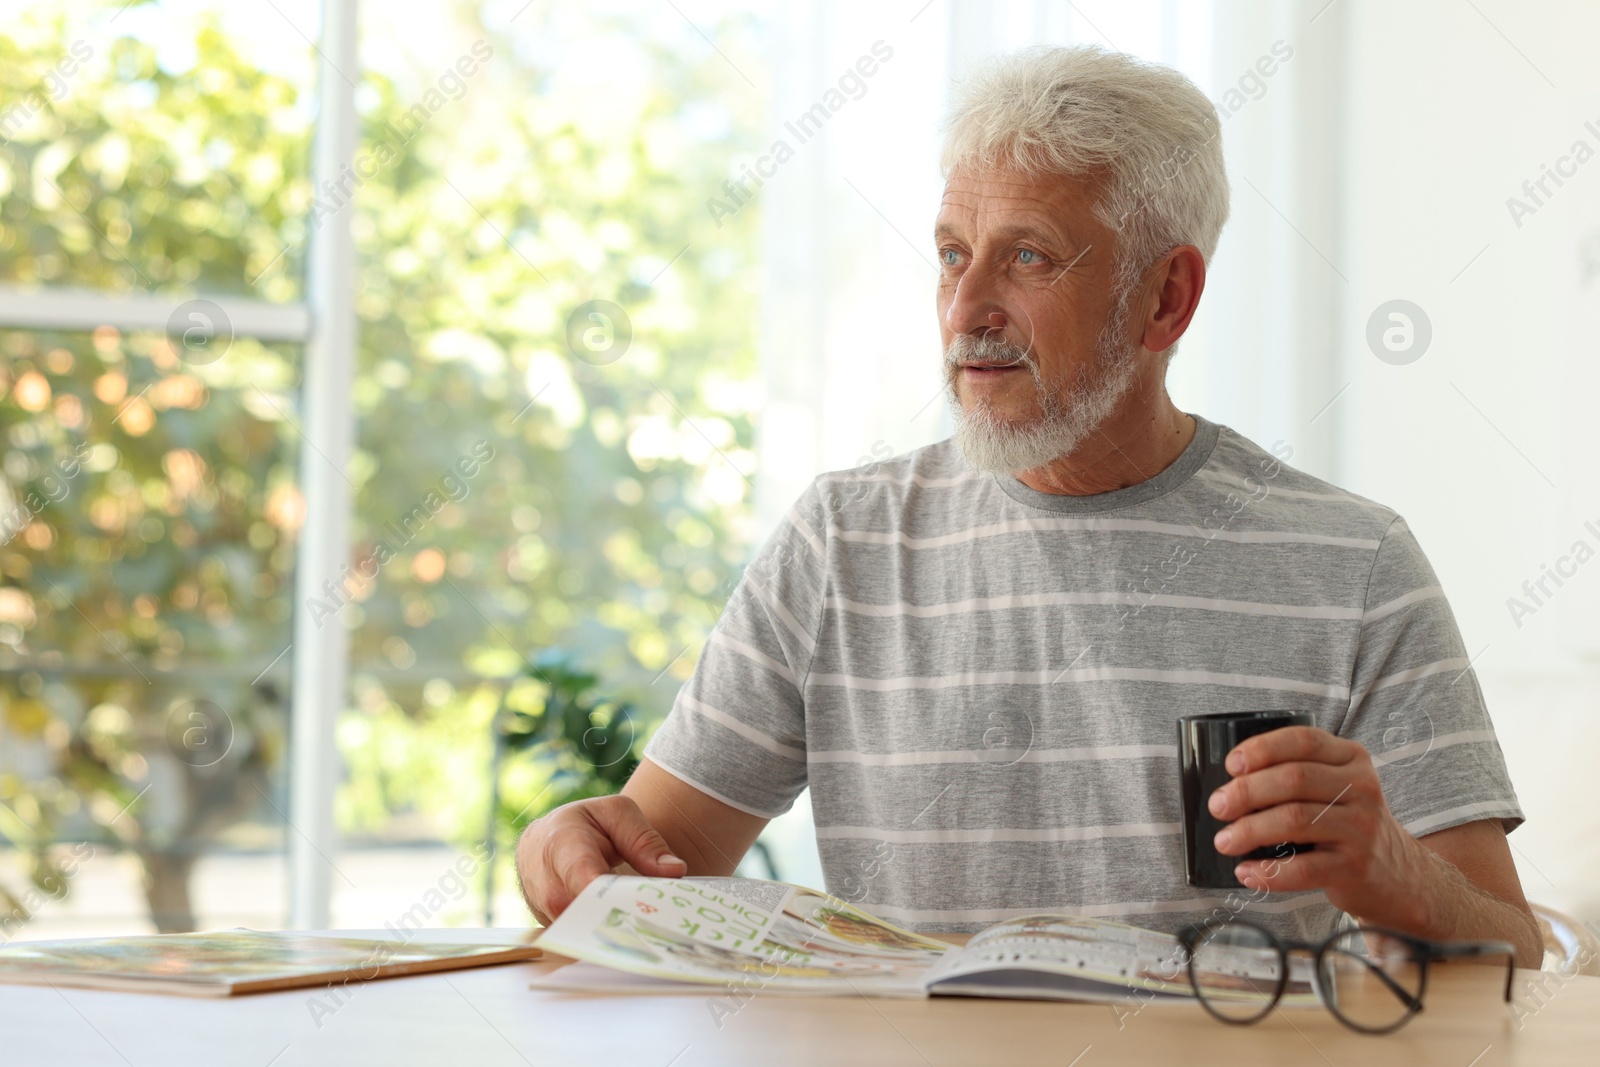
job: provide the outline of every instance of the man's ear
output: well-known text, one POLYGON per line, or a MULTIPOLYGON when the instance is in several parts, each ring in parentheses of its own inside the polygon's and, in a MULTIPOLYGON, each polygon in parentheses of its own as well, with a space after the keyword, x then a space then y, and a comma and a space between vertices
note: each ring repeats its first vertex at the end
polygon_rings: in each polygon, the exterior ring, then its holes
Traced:
POLYGON ((1174 345, 1186 331, 1198 306, 1206 279, 1206 264, 1198 248, 1192 245, 1181 245, 1168 252, 1149 272, 1146 289, 1148 310, 1142 323, 1141 347, 1152 352, 1162 352, 1174 345))

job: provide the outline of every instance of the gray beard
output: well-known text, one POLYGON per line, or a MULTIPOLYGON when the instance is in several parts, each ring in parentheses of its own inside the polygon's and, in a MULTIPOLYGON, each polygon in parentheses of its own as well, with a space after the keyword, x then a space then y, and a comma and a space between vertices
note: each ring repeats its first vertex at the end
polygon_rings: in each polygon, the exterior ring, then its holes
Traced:
POLYGON ((974 469, 1004 473, 1034 470, 1075 451, 1105 420, 1131 386, 1137 372, 1136 347, 1121 340, 1127 317, 1125 299, 1114 309, 1096 343, 1096 363, 1080 371, 1079 379, 1065 390, 1053 391, 1047 387, 1033 352, 1002 340, 961 334, 946 349, 947 394, 956 420, 956 441, 967 463, 974 469), (1022 424, 998 418, 985 401, 975 401, 970 409, 963 408, 955 389, 960 362, 974 359, 999 363, 1016 362, 1026 366, 1034 378, 1040 415, 1022 424))

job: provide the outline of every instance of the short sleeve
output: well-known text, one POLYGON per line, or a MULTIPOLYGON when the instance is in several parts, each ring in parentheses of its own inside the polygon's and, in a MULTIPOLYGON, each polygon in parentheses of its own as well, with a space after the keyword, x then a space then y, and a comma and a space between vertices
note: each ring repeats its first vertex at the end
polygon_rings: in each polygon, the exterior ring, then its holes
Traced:
POLYGON ((1397 517, 1386 531, 1375 556, 1366 595, 1349 708, 1339 734, 1362 743, 1373 756, 1390 810, 1409 833, 1419 836, 1478 820, 1499 819, 1508 833, 1524 820, 1487 709, 1452 612, 1428 560, 1405 522, 1397 517))
POLYGON ((704 648, 690 680, 682 687, 668 716, 646 748, 645 755, 668 772, 713 797, 757 816, 772 818, 786 811, 807 785, 805 710, 801 691, 815 650, 826 576, 826 523, 817 486, 813 484, 794 506, 745 571, 704 648))

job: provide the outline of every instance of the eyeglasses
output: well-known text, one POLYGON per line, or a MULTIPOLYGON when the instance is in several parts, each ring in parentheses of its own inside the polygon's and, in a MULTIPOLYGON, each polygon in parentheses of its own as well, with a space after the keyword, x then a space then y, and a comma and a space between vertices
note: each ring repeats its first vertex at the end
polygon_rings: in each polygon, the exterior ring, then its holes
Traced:
POLYGON ((1264 1019, 1285 996, 1304 1002, 1314 995, 1345 1025, 1364 1034, 1385 1034, 1397 1030, 1422 1009, 1431 962, 1505 954, 1507 962, 1503 998, 1510 1003, 1516 951, 1510 943, 1493 941, 1434 942, 1382 928, 1360 927, 1341 931, 1320 944, 1283 940, 1268 930, 1246 920, 1228 918, 1185 927, 1178 935, 1194 990, 1204 1010, 1223 1022, 1245 1025, 1264 1019), (1291 951, 1309 954, 1310 959, 1291 958, 1291 951))

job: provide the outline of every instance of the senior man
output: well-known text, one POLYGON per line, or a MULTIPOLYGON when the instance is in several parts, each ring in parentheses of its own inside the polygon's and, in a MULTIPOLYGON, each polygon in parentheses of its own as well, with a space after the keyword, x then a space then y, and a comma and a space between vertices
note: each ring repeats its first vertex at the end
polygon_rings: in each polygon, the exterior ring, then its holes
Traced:
POLYGON ((748 569, 674 707, 621 796, 574 802, 533 823, 518 846, 521 883, 535 914, 548 921, 596 876, 622 863, 651 876, 729 874, 763 827, 809 786, 828 889, 883 917, 922 930, 965 931, 1031 911, 1058 910, 1168 929, 1228 907, 1302 939, 1329 934, 1345 915, 1427 937, 1507 939, 1525 966, 1538 966, 1542 948, 1505 840, 1523 818, 1447 600, 1414 537, 1397 513, 1298 471, 1230 429, 1176 409, 1164 388, 1166 366, 1195 312, 1229 204, 1215 110, 1194 85, 1172 70, 1092 48, 1033 50, 997 63, 965 87, 949 121, 942 163, 947 182, 934 232, 940 267, 937 300, 956 437, 869 468, 818 477, 748 569), (1286 862, 1242 861, 1235 871, 1249 894, 1195 890, 1185 885, 1174 722, 1181 714, 1273 708, 1310 710, 1317 726, 1287 728, 1243 742, 1227 760, 1234 778, 1208 801, 1226 827, 1216 844, 1228 856, 1291 839, 1317 847, 1286 862))

